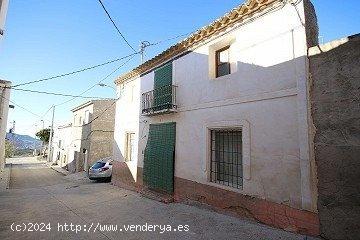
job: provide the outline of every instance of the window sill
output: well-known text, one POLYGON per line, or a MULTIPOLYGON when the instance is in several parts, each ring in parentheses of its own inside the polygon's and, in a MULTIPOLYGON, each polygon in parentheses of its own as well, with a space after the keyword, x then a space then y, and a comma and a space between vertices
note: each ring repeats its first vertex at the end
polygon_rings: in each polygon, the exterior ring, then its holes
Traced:
POLYGON ((235 188, 228 186, 227 186, 220 184, 208 181, 207 180, 206 185, 207 185, 211 186, 225 190, 238 193, 245 194, 243 189, 243 185, 242 184, 241 188, 235 188))
POLYGON ((235 72, 232 73, 218 77, 213 77, 209 79, 212 80, 216 80, 214 81, 219 80, 225 80, 230 79, 231 76, 234 75, 235 72))

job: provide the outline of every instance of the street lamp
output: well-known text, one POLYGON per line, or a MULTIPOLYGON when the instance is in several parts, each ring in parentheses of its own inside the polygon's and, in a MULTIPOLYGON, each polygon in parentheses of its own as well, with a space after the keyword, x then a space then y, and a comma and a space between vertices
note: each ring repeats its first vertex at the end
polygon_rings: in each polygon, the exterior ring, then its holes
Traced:
POLYGON ((105 87, 112 88, 115 92, 116 98, 117 96, 117 91, 115 87, 102 83, 98 83, 97 85, 101 87, 105 87))
POLYGON ((106 84, 102 83, 98 83, 97 85, 103 87, 108 87, 114 89, 116 92, 116 89, 112 86, 110 86, 106 84))

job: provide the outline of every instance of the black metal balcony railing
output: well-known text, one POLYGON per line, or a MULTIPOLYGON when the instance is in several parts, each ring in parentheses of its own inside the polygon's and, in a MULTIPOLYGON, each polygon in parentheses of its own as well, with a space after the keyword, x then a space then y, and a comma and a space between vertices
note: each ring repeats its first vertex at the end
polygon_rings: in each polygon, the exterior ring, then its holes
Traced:
POLYGON ((147 115, 151 115, 163 113, 173 112, 177 109, 176 98, 176 90, 177 86, 171 85, 167 85, 165 86, 164 86, 142 94, 142 114, 147 115))

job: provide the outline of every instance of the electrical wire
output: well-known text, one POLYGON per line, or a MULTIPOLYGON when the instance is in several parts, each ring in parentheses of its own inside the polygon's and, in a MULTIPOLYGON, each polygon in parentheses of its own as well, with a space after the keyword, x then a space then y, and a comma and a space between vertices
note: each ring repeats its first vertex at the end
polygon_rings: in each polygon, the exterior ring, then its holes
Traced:
MULTIPOLYGON (((131 57, 126 61, 122 64, 116 68, 111 72, 108 74, 97 83, 93 85, 78 95, 81 96, 87 92, 88 92, 98 85, 99 84, 106 80, 108 78, 122 67, 125 65, 135 57, 135 55, 134 55, 131 57)), ((55 106, 59 106, 65 104, 74 100, 79 97, 73 97, 73 98, 63 102, 55 105, 55 106)))
POLYGON ((166 42, 177 39, 178 38, 187 36, 196 32, 197 31, 194 31, 184 34, 179 35, 172 37, 162 40, 158 41, 154 43, 152 43, 148 46, 152 46, 160 44, 166 42))
POLYGON ((101 0, 98 0, 98 1, 101 5, 103 9, 112 23, 113 25, 116 29, 119 34, 129 47, 135 52, 137 52, 130 44, 121 32, 111 17, 109 13, 105 7, 101 0))
POLYGON ((40 118, 41 118, 41 116, 33 112, 22 106, 7 98, 1 95, 0 95, 1 97, 7 100, 16 106, 26 111, 31 114, 40 118))
POLYGON ((108 98, 100 97, 88 96, 74 95, 61 93, 51 92, 40 91, 27 89, 15 88, 11 87, 12 90, 16 90, 21 91, 34 93, 43 94, 59 96, 70 97, 82 98, 87 99, 95 99, 93 98, 100 99, 110 99, 108 98))
POLYGON ((68 73, 61 74, 54 76, 36 80, 23 83, 17 84, 11 87, 16 87, 26 85, 50 80, 67 76, 75 74, 89 70, 96 68, 113 63, 133 56, 140 53, 141 52, 135 52, 135 53, 119 58, 112 60, 99 64, 92 66, 80 69, 80 70, 73 71, 68 73))

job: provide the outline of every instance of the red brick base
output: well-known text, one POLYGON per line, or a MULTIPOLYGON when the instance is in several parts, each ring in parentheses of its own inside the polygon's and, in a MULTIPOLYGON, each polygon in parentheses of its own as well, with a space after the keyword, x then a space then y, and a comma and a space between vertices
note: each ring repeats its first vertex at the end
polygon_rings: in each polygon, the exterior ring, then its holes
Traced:
MULTIPOLYGON (((319 236, 319 219, 317 214, 308 211, 300 210, 284 205, 230 191, 180 178, 175 177, 174 196, 174 200, 178 202, 184 202, 195 201, 209 205, 215 210, 219 212, 229 214, 234 216, 250 218, 267 225, 293 232, 315 236, 319 236)), ((143 168, 138 168, 137 181, 135 182, 126 163, 114 162, 113 167, 113 172, 112 183, 123 188, 139 192, 146 192, 148 189, 144 189, 142 179, 143 168)))
POLYGON ((242 194, 207 185, 202 184, 184 179, 175 177, 175 190, 174 197, 176 201, 184 201, 191 200, 196 201, 210 205, 217 211, 241 217, 250 218, 271 226, 289 231, 315 236, 319 236, 319 222, 318 215, 312 212, 295 209, 282 204, 279 204, 253 197, 242 195, 242 194))

